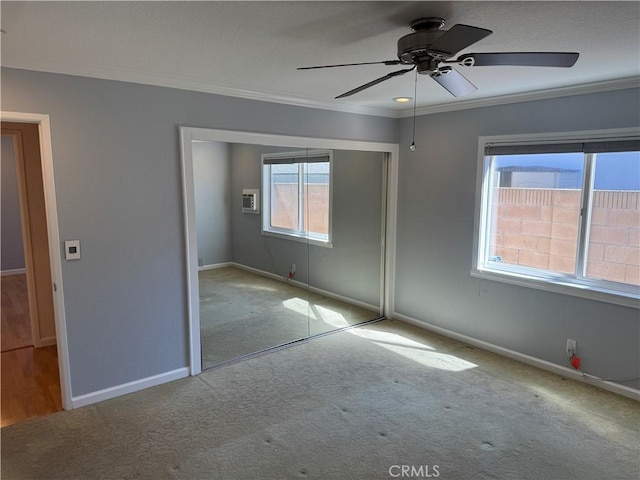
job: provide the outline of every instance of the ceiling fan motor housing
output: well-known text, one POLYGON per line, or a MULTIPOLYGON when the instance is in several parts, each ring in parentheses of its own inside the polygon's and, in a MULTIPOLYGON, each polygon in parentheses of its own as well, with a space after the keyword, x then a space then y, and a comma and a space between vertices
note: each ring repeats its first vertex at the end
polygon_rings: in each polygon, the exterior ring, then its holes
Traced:
POLYGON ((440 19, 430 19, 421 19, 412 23, 413 32, 400 38, 397 43, 397 56, 403 64, 407 64, 416 65, 419 73, 426 74, 436 71, 438 67, 438 63, 443 60, 451 57, 453 53, 430 50, 430 46, 447 31, 439 29, 444 25, 444 20, 440 19))

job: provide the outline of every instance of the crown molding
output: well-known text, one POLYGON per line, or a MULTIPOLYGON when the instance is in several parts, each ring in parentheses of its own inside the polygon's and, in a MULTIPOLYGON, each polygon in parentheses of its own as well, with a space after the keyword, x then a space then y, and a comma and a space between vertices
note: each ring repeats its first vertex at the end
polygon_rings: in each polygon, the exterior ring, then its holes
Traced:
MULTIPOLYGON (((404 118, 413 116, 413 108, 408 108, 400 110, 375 107, 354 105, 335 101, 321 101, 308 98, 261 92, 217 85, 181 76, 154 73, 129 69, 93 65, 85 66, 72 65, 31 58, 26 63, 24 58, 5 55, 2 59, 2 66, 10 68, 127 82, 193 91, 252 100, 263 101, 288 105, 347 113, 395 118, 404 118)), ((515 103, 634 88, 640 87, 640 76, 625 78, 505 95, 424 106, 416 108, 416 115, 421 116, 430 114, 515 103)))
POLYGON ((308 98, 261 92, 217 85, 181 76, 154 73, 138 70, 92 65, 81 66, 30 58, 26 63, 23 58, 7 55, 2 55, 2 67, 59 74, 118 81, 172 88, 253 100, 264 101, 302 107, 328 110, 349 113, 388 117, 395 117, 398 112, 391 109, 361 106, 333 101, 320 101, 308 98))
MULTIPOLYGON (((477 108, 515 103, 549 99, 577 95, 581 95, 611 91, 627 89, 640 87, 640 77, 628 77, 626 78, 555 88, 477 99, 419 107, 416 110, 416 115, 424 115, 477 108)), ((400 112, 396 112, 396 118, 412 117, 413 112, 409 110, 403 110, 400 112)))

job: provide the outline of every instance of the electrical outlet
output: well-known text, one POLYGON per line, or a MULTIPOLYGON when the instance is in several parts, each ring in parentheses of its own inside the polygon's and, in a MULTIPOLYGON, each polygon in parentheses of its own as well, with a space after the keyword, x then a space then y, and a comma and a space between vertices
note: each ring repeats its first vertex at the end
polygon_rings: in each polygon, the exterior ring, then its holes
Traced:
POLYGON ((290 272, 293 274, 297 273, 296 272, 296 266, 297 265, 293 264, 292 263, 290 272))
POLYGON ((576 341, 571 339, 567 339, 566 346, 566 356, 570 358, 571 357, 576 354, 576 351, 577 345, 576 341))

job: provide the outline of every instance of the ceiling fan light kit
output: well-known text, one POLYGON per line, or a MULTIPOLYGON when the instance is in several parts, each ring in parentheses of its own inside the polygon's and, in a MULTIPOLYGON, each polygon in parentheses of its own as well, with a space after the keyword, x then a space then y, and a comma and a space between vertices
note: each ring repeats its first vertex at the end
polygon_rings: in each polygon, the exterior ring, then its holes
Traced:
POLYGON ((492 34, 492 30, 461 24, 457 24, 448 30, 443 30, 446 21, 439 17, 428 17, 415 20, 410 25, 413 32, 401 37, 397 43, 397 60, 307 67, 300 67, 299 70, 378 64, 391 65, 403 65, 412 67, 395 71, 339 95, 336 99, 350 96, 397 76, 403 75, 417 68, 417 73, 429 76, 455 97, 459 97, 473 93, 478 88, 459 72, 448 64, 454 64, 464 67, 499 66, 564 67, 572 67, 576 62, 580 54, 573 52, 517 52, 471 53, 463 54, 459 58, 451 59, 459 52, 492 34))

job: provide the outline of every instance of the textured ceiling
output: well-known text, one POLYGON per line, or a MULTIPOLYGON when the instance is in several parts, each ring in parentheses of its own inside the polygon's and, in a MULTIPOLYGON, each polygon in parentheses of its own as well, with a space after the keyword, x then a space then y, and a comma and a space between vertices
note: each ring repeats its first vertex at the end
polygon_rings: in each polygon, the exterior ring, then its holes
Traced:
POLYGON ((395 66, 376 65, 296 72, 297 66, 389 60, 396 58, 396 40, 410 31, 408 24, 417 17, 438 16, 445 18, 449 28, 458 22, 489 29, 495 32, 463 52, 542 51, 579 51, 580 57, 574 68, 500 67, 455 67, 479 88, 474 94, 456 100, 426 75, 418 78, 417 106, 422 109, 482 101, 486 99, 584 85, 630 85, 640 73, 640 2, 579 1, 563 2, 443 2, 270 2, 1 2, 2 28, 1 62, 3 66, 146 83, 342 110, 398 116, 412 110, 412 104, 402 106, 390 101, 395 96, 413 96, 414 73, 397 77, 346 99, 333 100, 336 95, 400 68, 395 66))

